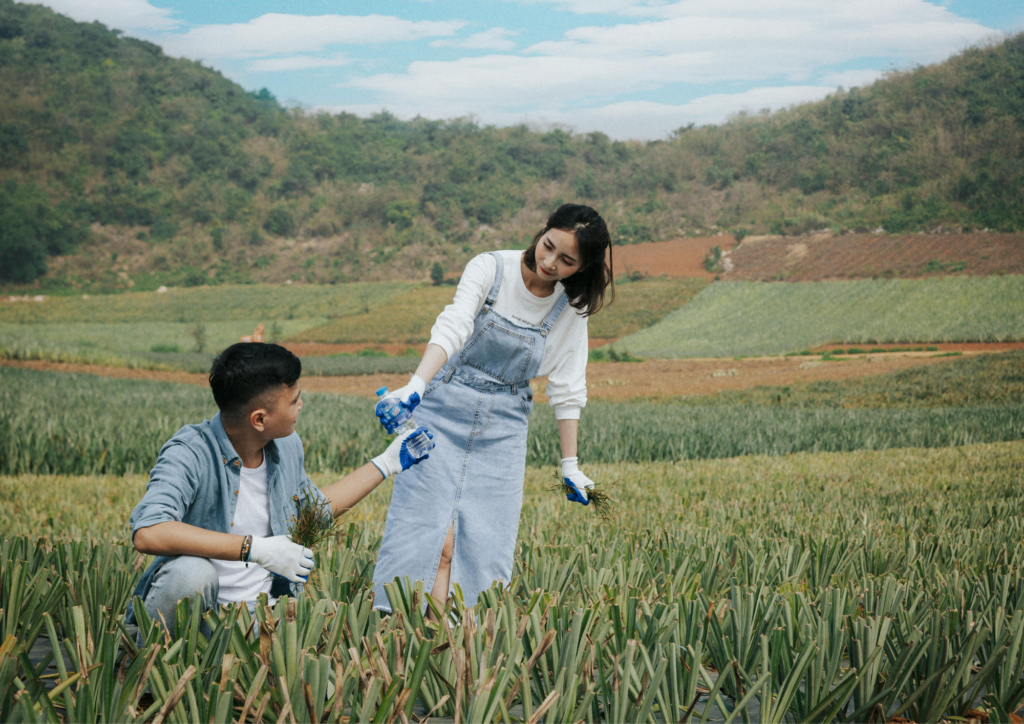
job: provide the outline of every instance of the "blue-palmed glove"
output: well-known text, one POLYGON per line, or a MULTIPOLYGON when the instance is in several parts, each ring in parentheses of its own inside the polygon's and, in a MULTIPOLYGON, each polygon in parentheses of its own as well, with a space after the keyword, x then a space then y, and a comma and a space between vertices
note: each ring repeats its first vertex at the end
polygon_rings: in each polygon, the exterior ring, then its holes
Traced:
MULTIPOLYGON (((423 433, 432 441, 434 436, 424 427, 419 427, 394 439, 383 453, 370 461, 375 465, 385 478, 398 473, 428 458, 428 453, 417 458, 408 450, 407 443, 410 437, 423 433)), ((435 443, 431 442, 428 449, 433 449, 435 443)))
POLYGON ((589 504, 588 490, 594 487, 594 482, 578 469, 578 457, 562 458, 562 476, 565 484, 572 489, 572 493, 567 491, 566 496, 568 501, 580 503, 585 506, 589 504))
POLYGON ((390 435, 395 431, 395 425, 391 422, 387 421, 383 413, 388 401, 392 401, 397 397, 399 402, 411 413, 419 404, 424 394, 426 383, 422 378, 414 374, 407 385, 396 390, 390 392, 376 405, 375 413, 390 435))

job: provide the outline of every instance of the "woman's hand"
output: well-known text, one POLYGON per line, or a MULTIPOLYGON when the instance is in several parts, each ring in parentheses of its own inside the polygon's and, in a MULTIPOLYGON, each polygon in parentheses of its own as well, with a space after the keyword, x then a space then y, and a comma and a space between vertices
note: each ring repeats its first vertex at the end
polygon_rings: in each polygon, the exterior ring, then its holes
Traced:
POLYGON ((594 487, 594 482, 578 469, 578 457, 562 458, 562 476, 565 484, 573 490, 566 493, 567 501, 580 503, 585 506, 590 503, 588 491, 594 487))
POLYGON ((390 435, 395 431, 395 421, 388 420, 382 411, 387 408, 386 400, 398 399, 399 403, 411 413, 421 401, 425 388, 425 381, 415 373, 408 384, 403 387, 388 393, 381 401, 376 404, 375 413, 390 435))

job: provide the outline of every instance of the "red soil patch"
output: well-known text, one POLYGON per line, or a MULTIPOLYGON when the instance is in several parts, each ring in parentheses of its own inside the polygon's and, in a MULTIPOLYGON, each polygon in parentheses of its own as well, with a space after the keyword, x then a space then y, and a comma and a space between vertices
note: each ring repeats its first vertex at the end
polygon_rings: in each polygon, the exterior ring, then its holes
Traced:
POLYGON ((932 347, 937 349, 924 351, 909 354, 922 354, 926 355, 953 351, 977 353, 993 353, 1024 349, 1024 342, 968 343, 939 343, 923 342, 899 344, 895 343, 867 344, 838 343, 822 345, 810 349, 814 352, 825 352, 837 349, 843 349, 858 348, 866 351, 878 349, 887 350, 902 350, 932 347))
MULTIPOLYGON (((668 399, 682 396, 711 394, 723 390, 746 389, 759 386, 780 386, 802 381, 841 380, 889 373, 923 365, 947 362, 958 357, 937 357, 933 353, 857 354, 841 361, 824 362, 815 357, 776 357, 736 359, 645 360, 639 363, 589 363, 587 373, 589 398, 620 401, 635 399, 668 399)), ((2 366, 98 375, 119 378, 148 379, 207 386, 207 374, 143 370, 115 367, 33 361, 0 360, 2 366)), ((308 392, 328 392, 373 398, 375 390, 382 386, 394 389, 408 382, 408 374, 375 374, 330 377, 322 376, 306 376, 301 379, 301 387, 308 392)), ((540 378, 532 384, 537 404, 546 403, 546 378, 540 378)), ((965 350, 964 355, 979 353, 965 350)))
MULTIPOLYGON (((589 363, 587 371, 588 398, 617 401, 636 399, 664 400, 684 396, 712 394, 724 390, 739 390, 762 386, 775 387, 801 382, 850 379, 890 373, 920 366, 947 362, 961 357, 937 357, 933 356, 916 356, 908 354, 862 355, 851 356, 848 360, 824 362, 815 357, 726 359, 645 360, 639 363, 589 363)), ((541 378, 534 383, 535 401, 539 403, 547 401, 544 391, 547 379, 541 378)))
POLYGON ((282 345, 299 357, 309 357, 324 356, 347 353, 355 354, 368 349, 377 352, 383 352, 393 356, 404 355, 409 348, 415 349, 418 354, 422 354, 425 349, 426 344, 370 343, 347 343, 339 344, 310 342, 306 343, 295 343, 289 342, 282 345))
POLYGON ((614 272, 616 276, 629 275, 635 272, 651 276, 666 276, 671 278, 694 277, 713 279, 716 275, 707 271, 704 265, 705 257, 713 247, 718 246, 725 250, 734 248, 736 242, 732 234, 719 236, 696 238, 686 238, 662 242, 650 242, 631 245, 615 246, 613 253, 614 272))
POLYGON ((727 281, 810 281, 859 278, 912 278, 959 273, 969 275, 1024 274, 1024 234, 970 233, 966 234, 917 234, 895 235, 849 234, 839 236, 817 235, 745 239, 730 255, 734 268, 721 276, 727 281))

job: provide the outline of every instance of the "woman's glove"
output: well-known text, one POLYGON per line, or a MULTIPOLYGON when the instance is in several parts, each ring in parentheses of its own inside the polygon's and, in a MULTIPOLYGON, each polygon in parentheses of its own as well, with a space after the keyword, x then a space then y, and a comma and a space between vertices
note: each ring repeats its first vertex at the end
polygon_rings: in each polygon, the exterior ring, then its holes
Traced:
POLYGON ((578 457, 562 458, 562 476, 565 484, 574 490, 566 493, 567 500, 580 503, 585 506, 589 504, 588 490, 594 487, 594 482, 581 472, 578 467, 578 457))
MULTIPOLYGON (((385 451, 379 456, 371 460, 385 478, 402 471, 428 458, 428 453, 416 458, 407 448, 407 441, 412 437, 421 433, 426 433, 428 439, 433 440, 433 436, 425 427, 419 427, 394 439, 385 451)), ((434 447, 435 443, 431 442, 428 450, 434 447)))
POLYGON ((314 566, 313 554, 311 550, 293 542, 289 536, 281 535, 270 537, 253 537, 250 553, 249 561, 256 563, 270 572, 283 577, 294 583, 300 583, 306 581, 311 570, 314 566))
MULTIPOLYGON (((415 373, 408 384, 387 394, 384 399, 389 400, 397 397, 401 405, 411 412, 418 406, 425 391, 426 382, 415 373)), ((394 425, 386 420, 382 412, 385 406, 383 400, 376 405, 376 414, 390 435, 394 431, 394 425)))

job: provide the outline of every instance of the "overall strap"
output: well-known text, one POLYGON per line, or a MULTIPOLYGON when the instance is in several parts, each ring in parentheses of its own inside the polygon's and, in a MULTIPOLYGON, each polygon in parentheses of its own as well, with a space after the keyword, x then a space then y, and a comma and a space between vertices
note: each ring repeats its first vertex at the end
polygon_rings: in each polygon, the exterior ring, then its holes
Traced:
POLYGON ((564 290, 553 306, 551 310, 542 323, 541 335, 546 337, 548 332, 554 324, 568 303, 568 298, 564 290))
POLYGON ((497 267, 494 280, 491 288, 486 298, 481 311, 484 313, 488 313, 495 302, 499 292, 503 276, 503 259, 501 254, 496 252, 491 252, 497 263, 497 267))

